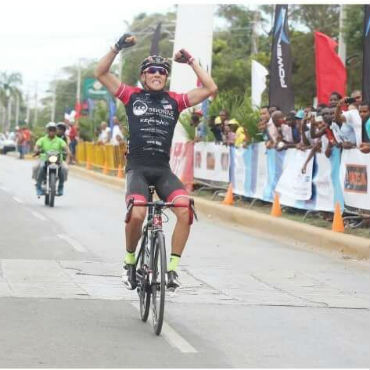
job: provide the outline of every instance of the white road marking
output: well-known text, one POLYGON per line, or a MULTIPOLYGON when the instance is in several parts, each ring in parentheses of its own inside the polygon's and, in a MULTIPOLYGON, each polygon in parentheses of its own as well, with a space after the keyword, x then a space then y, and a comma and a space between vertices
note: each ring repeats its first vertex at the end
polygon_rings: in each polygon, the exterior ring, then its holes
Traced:
POLYGON ((48 220, 41 214, 37 212, 33 211, 32 212, 33 216, 34 216, 39 219, 43 221, 44 221, 48 220))
MULTIPOLYGON (((170 345, 178 349, 180 352, 185 353, 198 353, 198 351, 184 338, 178 333, 168 324, 167 324, 164 320, 161 334, 170 345)), ((138 307, 139 302, 131 302, 131 304, 139 313, 140 311, 139 305, 138 307)), ((151 325, 151 319, 146 322, 150 325, 151 325)))
POLYGON ((79 252, 84 253, 88 252, 87 251, 79 242, 73 239, 67 235, 63 234, 58 234, 57 237, 58 237, 63 240, 64 240, 69 244, 76 250, 79 252))
POLYGON ((24 202, 22 200, 16 197, 13 197, 13 201, 14 200, 17 202, 22 204, 24 202))

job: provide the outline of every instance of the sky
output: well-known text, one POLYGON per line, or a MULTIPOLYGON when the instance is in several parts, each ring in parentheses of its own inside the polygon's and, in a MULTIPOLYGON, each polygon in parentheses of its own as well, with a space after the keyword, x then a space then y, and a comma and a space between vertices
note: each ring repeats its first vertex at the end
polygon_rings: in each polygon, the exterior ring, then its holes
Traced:
POLYGON ((102 0, 98 1, 76 0, 51 1, 41 0, 6 0, 1 2, 0 41, 0 71, 15 72, 21 72, 23 79, 22 91, 34 94, 36 83, 39 95, 43 94, 48 87, 49 81, 61 74, 62 67, 78 63, 79 58, 97 59, 104 55, 114 43, 127 29, 126 22, 131 23, 135 15, 142 12, 151 13, 164 13, 175 9, 174 3, 166 2, 150 2, 122 0, 102 0))
MULTIPOLYGON (((0 71, 13 72, 21 72, 23 79, 22 91, 33 96, 37 86, 38 96, 43 96, 49 87, 49 81, 62 76, 61 67, 77 64, 80 58, 91 59, 98 59, 105 54, 114 43, 127 29, 127 23, 131 23, 134 17, 141 12, 152 13, 156 12, 161 13, 175 10, 175 2, 168 0, 164 1, 124 0, 65 0, 61 1, 49 0, 2 0, 1 4, 0 37, 0 71)), ((221 3, 239 3, 253 8, 257 3, 262 4, 270 3, 265 0, 237 1, 225 1, 221 3)), ((194 0, 181 0, 176 3, 198 3, 194 0)), ((199 3, 217 3, 211 0, 203 0, 199 3)), ((325 0, 328 3, 336 0, 325 0)), ((288 1, 281 0, 280 4, 288 1)))

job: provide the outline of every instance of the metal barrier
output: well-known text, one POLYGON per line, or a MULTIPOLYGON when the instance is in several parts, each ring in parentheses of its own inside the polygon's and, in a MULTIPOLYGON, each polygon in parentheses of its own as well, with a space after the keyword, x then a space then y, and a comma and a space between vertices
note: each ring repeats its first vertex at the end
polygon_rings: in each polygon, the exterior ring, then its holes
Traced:
POLYGON ((105 145, 89 142, 81 142, 78 143, 76 150, 76 158, 79 163, 85 164, 87 169, 100 169, 104 174, 115 172, 118 177, 123 177, 123 172, 126 162, 125 157, 127 149, 126 144, 114 145, 107 144, 105 145))

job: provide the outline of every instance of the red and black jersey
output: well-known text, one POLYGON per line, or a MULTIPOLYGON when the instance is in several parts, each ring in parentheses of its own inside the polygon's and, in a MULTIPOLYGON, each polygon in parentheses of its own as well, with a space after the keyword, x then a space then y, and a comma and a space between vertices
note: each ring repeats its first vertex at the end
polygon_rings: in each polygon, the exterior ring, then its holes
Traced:
POLYGON ((127 159, 127 168, 143 165, 147 166, 164 164, 168 165, 172 140, 176 123, 177 123, 180 112, 190 106, 187 94, 178 94, 173 92, 161 91, 149 91, 136 87, 129 86, 125 84, 121 84, 115 95, 119 99, 124 103, 128 119, 129 131, 129 145, 127 159))

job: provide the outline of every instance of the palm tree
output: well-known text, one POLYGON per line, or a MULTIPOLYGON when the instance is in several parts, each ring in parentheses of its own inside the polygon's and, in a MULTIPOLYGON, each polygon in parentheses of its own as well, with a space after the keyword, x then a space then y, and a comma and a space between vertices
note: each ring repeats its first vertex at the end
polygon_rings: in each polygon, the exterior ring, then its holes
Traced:
POLYGON ((3 131, 6 132, 10 126, 9 118, 8 113, 8 108, 10 101, 11 97, 18 95, 20 95, 20 91, 18 87, 22 82, 22 77, 20 73, 14 73, 0 72, 0 101, 5 109, 5 120, 4 124, 3 131))

